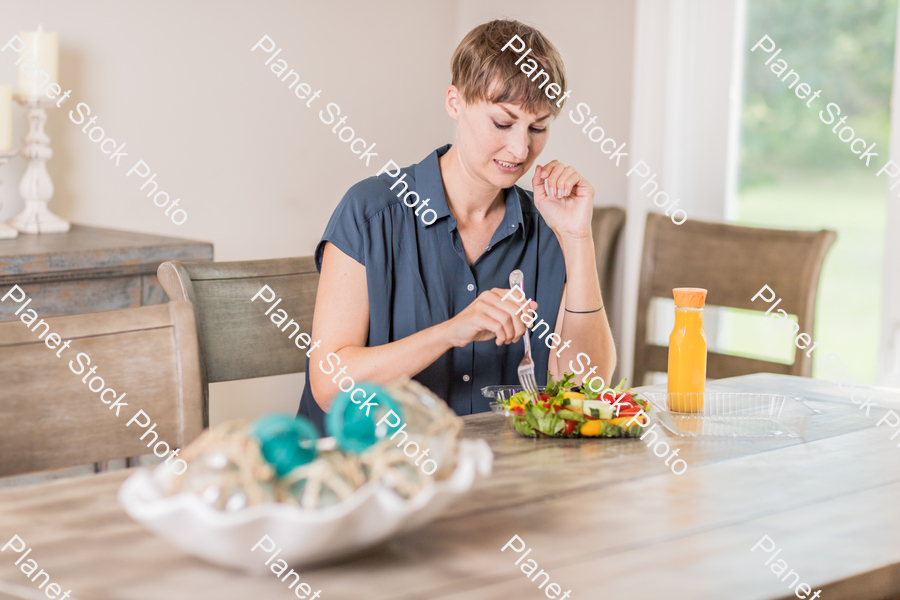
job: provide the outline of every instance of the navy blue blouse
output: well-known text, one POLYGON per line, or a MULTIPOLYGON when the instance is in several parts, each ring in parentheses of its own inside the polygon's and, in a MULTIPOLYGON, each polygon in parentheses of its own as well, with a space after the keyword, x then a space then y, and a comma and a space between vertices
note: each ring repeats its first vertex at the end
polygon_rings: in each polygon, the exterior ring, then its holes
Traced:
MULTIPOLYGON (((470 266, 453 216, 445 198, 438 158, 450 149, 449 143, 433 152, 420 163, 401 169, 396 178, 387 173, 365 179, 351 187, 336 208, 316 249, 315 258, 319 272, 326 240, 366 267, 370 321, 367 346, 372 347, 393 342, 450 319, 470 304, 481 292, 494 288, 509 288, 508 277, 514 268, 524 271, 524 292, 538 303, 532 346, 538 384, 546 384, 546 367, 550 353, 545 332, 553 333, 566 276, 564 258, 556 236, 533 205, 533 194, 517 186, 506 189, 506 211, 485 252, 470 266), (402 199, 413 190, 433 213, 407 206, 402 199)), ((497 347, 493 339, 451 349, 414 377, 448 403, 460 415, 489 411, 489 400, 480 393, 484 385, 517 384, 517 367, 524 354, 524 342, 497 347)), ((307 361, 307 376, 298 414, 308 417, 324 433, 324 412, 314 400, 309 381, 309 368, 318 368, 325 355, 315 350, 307 361)), ((352 364, 347 364, 346 374, 355 379, 352 364)))

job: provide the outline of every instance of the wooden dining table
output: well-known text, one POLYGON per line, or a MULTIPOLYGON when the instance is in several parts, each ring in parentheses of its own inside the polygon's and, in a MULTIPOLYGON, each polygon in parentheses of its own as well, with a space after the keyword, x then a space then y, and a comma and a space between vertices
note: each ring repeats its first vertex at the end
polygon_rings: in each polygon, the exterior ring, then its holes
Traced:
MULTIPOLYGON (((482 414, 465 417, 464 437, 486 439, 494 454, 493 472, 439 518, 421 528, 339 561, 300 569, 302 578, 324 599, 535 600, 540 598, 605 599, 759 600, 801 597, 809 584, 808 598, 863 600, 900 597, 900 438, 889 439, 898 430, 877 422, 891 409, 900 415, 900 390, 859 386, 852 392, 831 381, 767 374, 759 374, 708 382, 707 391, 769 392, 797 397, 814 412, 802 437, 725 438, 677 436, 666 430, 663 439, 688 466, 679 476, 641 439, 530 439, 517 436, 499 415, 482 414), (540 586, 520 569, 532 559, 560 587, 540 586), (800 578, 779 576, 771 568, 783 560, 800 578)), ((211 565, 144 529, 117 505, 117 492, 129 470, 23 486, 0 493, 0 544, 17 534, 32 550, 30 557, 77 600, 295 599, 299 597, 272 573, 253 575, 211 565)), ((47 598, 13 562, 20 556, 8 550, 0 554, 0 598, 47 598)))

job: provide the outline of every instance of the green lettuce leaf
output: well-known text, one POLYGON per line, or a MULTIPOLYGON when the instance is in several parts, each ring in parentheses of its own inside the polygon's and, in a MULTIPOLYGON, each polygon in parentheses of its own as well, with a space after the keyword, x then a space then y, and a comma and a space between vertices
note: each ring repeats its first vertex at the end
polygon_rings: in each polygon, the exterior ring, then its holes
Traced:
POLYGON ((532 429, 537 430, 541 430, 537 417, 536 412, 544 412, 538 410, 533 404, 527 404, 523 406, 524 412, 523 416, 527 423, 532 429))
POLYGON ((572 381, 575 377, 574 373, 570 372, 565 373, 562 379, 558 381, 553 381, 552 373, 548 370, 547 383, 544 393, 548 394, 552 398, 561 394, 572 386, 572 381))
POLYGON ((630 437, 639 437, 643 434, 646 427, 639 424, 636 421, 632 426, 627 429, 627 435, 630 437))
POLYGON ((535 407, 531 412, 534 416, 538 426, 534 428, 548 435, 553 435, 560 431, 562 431, 564 427, 564 421, 556 416, 556 414, 549 411, 545 411, 539 408, 535 407))
POLYGON ((610 437, 618 437, 622 435, 623 429, 618 425, 611 424, 607 421, 603 421, 601 432, 601 436, 610 437))
POLYGON ((534 429, 528 424, 527 420, 520 417, 518 417, 511 420, 514 428, 519 434, 528 436, 532 436, 536 435, 534 429))
MULTIPOLYGON (((585 399, 590 400, 595 400, 599 397, 599 392, 596 392, 590 388, 590 386, 586 384, 581 386, 581 393, 585 395, 585 399)), ((602 388, 600 391, 603 392, 602 388)))
POLYGON ((574 420, 580 423, 585 421, 584 415, 580 412, 576 412, 568 409, 564 409, 555 414, 559 419, 565 419, 574 420))

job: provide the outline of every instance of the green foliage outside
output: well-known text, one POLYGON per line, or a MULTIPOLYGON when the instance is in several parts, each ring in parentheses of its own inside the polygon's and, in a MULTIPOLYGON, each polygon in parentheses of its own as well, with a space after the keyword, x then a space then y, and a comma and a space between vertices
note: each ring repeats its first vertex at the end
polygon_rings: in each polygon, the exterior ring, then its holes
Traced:
POLYGON ((745 95, 741 147, 741 189, 763 183, 775 183, 786 173, 800 169, 818 171, 854 171, 874 174, 887 159, 897 1, 893 0, 749 0, 745 65, 745 95), (849 125, 870 144, 875 141, 879 155, 866 167, 837 136, 818 116, 830 101, 838 104, 849 125), (784 82, 770 69, 781 58, 789 65, 782 78, 792 69, 800 73, 800 82, 808 83, 813 91, 822 90, 821 96, 812 101, 809 108, 788 86, 794 76, 784 82), (773 53, 766 54, 762 49, 750 50, 764 35, 768 35, 782 50, 768 66, 764 64, 773 53))
MULTIPOLYGON (((835 229, 839 235, 826 260, 820 282, 815 337, 826 353, 814 351, 814 376, 825 378, 822 367, 827 352, 834 352, 848 368, 848 374, 861 384, 875 382, 880 325, 884 243, 886 228, 887 178, 874 176, 888 159, 891 96, 897 0, 749 0, 746 44, 739 189, 736 223, 784 229, 835 229), (867 167, 818 115, 830 101, 838 104, 850 127, 879 153, 867 167), (780 58, 800 74, 800 81, 823 93, 809 107, 769 69, 780 58), (783 51, 767 67, 764 63, 772 55, 749 49, 767 33, 783 51)), ((790 339, 781 339, 760 317, 732 312, 722 320, 726 350, 791 360, 790 339)))

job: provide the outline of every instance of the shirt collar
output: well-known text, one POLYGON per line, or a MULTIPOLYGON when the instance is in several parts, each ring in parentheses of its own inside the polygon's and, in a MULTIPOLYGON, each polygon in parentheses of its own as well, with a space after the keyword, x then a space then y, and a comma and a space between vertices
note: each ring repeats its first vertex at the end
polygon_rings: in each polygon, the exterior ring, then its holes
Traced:
MULTIPOLYGON (((447 144, 434 151, 421 162, 415 165, 415 177, 416 185, 420 195, 431 199, 429 206, 437 215, 432 225, 445 217, 452 217, 444 192, 439 162, 439 158, 445 154, 450 148, 452 144, 447 144)), ((505 237, 519 231, 524 236, 524 222, 522 208, 522 202, 516 186, 505 189, 505 215, 502 228, 498 229, 490 243, 491 246, 505 237)))
POLYGON ((420 198, 431 199, 429 207, 438 215, 428 227, 445 217, 452 216, 444 194, 442 179, 438 159, 449 150, 451 144, 447 144, 432 152, 422 161, 415 165, 415 182, 420 198))
POLYGON ((514 186, 506 189, 506 213, 504 221, 510 233, 519 232, 524 237, 524 223, 522 207, 522 199, 517 188, 514 186))

